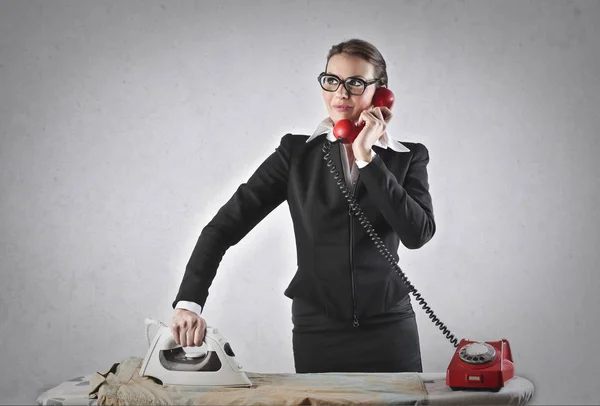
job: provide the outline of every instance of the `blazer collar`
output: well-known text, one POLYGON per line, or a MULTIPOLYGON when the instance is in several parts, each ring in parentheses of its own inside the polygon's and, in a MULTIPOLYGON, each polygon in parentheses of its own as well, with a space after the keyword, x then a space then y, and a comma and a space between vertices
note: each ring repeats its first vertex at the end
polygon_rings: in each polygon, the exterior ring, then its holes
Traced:
MULTIPOLYGON (((386 131, 380 139, 376 141, 374 145, 384 149, 390 148, 391 149, 398 152, 409 152, 411 151, 398 140, 391 137, 386 131)), ((311 136, 307 139, 306 143, 310 142, 322 134, 326 134, 327 139, 333 142, 335 138, 332 132, 334 125, 332 120, 328 117, 321 122, 317 127, 311 136)))

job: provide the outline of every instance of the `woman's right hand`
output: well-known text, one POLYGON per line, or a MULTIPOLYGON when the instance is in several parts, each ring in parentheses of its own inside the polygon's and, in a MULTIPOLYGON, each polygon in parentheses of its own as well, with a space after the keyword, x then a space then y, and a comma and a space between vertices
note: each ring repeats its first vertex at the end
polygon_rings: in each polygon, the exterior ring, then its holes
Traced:
POLYGON ((183 347, 200 346, 204 340, 206 328, 206 321, 194 312, 183 309, 175 309, 170 328, 175 342, 183 347))

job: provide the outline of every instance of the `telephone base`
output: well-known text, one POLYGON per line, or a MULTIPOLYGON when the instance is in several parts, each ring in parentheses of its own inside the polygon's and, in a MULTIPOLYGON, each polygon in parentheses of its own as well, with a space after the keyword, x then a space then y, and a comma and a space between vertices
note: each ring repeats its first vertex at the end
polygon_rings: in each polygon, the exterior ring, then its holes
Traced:
POLYGON ((503 339, 499 341, 487 342, 480 342, 462 339, 447 370, 446 386, 454 390, 474 390, 496 392, 500 390, 506 382, 514 377, 514 366, 510 346, 507 340, 503 339))

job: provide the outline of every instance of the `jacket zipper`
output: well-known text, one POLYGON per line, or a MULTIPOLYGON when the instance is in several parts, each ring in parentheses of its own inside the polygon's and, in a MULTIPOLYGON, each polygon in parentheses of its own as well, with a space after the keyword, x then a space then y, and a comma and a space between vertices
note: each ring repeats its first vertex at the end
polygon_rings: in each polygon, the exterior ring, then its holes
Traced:
MULTIPOLYGON (((356 312, 355 289, 355 280, 353 260, 353 227, 352 214, 349 210, 350 232, 350 261, 351 279, 352 293, 353 315, 353 327, 359 327, 359 323, 356 312)), ((358 182, 358 176, 355 183, 353 183, 353 189, 351 194, 354 198, 358 182)))
MULTIPOLYGON (((353 316, 353 327, 359 327, 359 323, 356 312, 355 287, 355 281, 353 261, 353 227, 352 214, 349 209, 348 216, 349 214, 350 232, 350 265, 351 279, 353 316)), ((353 197, 355 196, 356 188, 360 174, 357 178, 356 183, 353 184, 353 189, 351 195, 353 197)), ((340 154, 340 159, 342 159, 341 155, 342 153, 346 154, 345 148, 341 147, 338 150, 340 154)))

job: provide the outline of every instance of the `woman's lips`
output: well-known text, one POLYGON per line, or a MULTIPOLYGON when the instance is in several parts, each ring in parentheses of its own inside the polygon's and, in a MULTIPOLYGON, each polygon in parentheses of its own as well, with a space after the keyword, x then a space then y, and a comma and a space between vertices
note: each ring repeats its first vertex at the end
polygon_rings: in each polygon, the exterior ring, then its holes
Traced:
POLYGON ((351 110, 352 108, 351 106, 345 105, 336 105, 338 106, 333 106, 334 109, 339 112, 347 112, 351 110))

